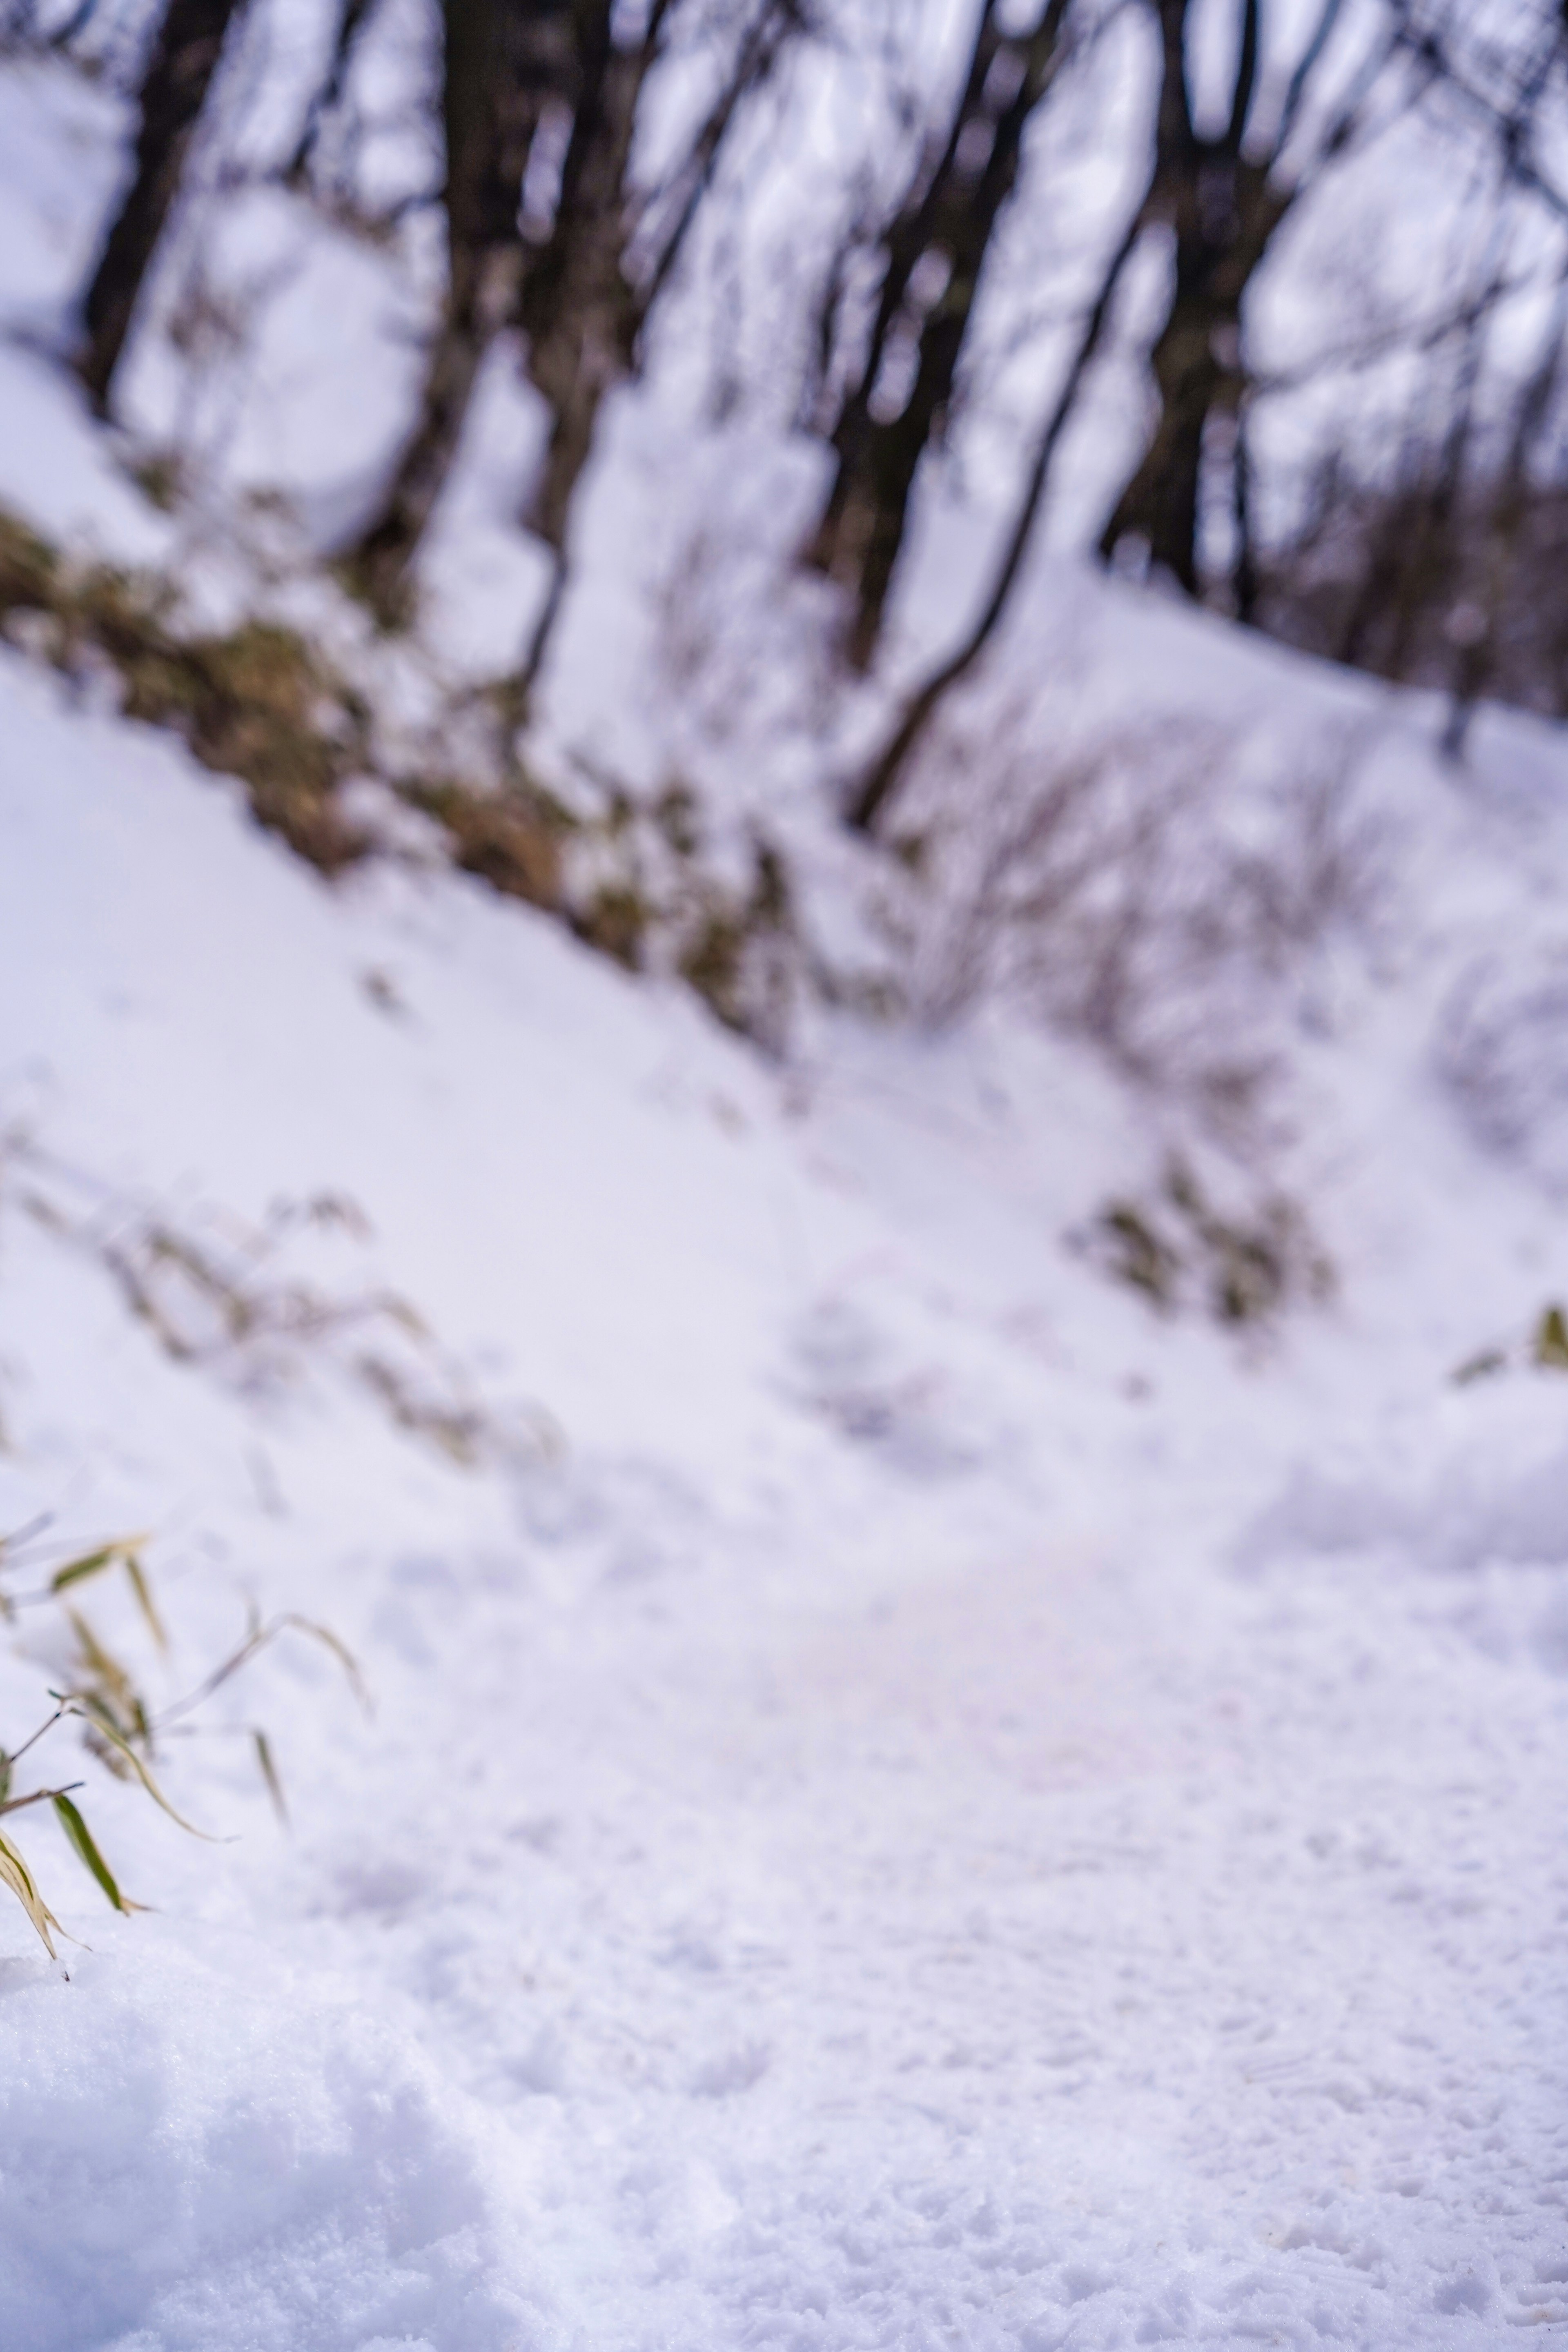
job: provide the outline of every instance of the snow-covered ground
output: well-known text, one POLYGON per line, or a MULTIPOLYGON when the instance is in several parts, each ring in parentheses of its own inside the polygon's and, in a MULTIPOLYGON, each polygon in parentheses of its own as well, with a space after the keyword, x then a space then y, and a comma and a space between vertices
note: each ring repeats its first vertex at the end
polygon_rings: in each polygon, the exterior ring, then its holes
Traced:
MULTIPOLYGON (((20 2347, 722 2347, 1500 2341, 1514 2324, 1568 2325, 1563 1790, 1568 1757, 1568 1388, 1523 1369, 1455 1389, 1455 1363, 1524 1326, 1563 1273, 1557 1208, 1468 1143, 1407 1022, 1372 1003, 1347 1044, 1318 1215, 1342 1287, 1254 1362, 1205 1323, 1161 1324, 1062 1245, 1137 1152, 1134 1109, 1081 1055, 997 1021, 925 1045, 845 1024, 783 1072, 475 884, 380 869, 333 893, 250 828, 232 795, 154 737, 68 709, 54 681, 5 656, 0 809, 5 1114, 32 1141, 0 1189, 7 1525, 52 1508, 61 1540, 144 1527, 186 1679, 240 1627, 243 1593, 329 1619, 358 1649, 378 1706, 365 1725, 315 1654, 277 1653, 234 1704, 268 1723, 294 1804, 286 1839, 237 1755, 205 1801, 234 1845, 196 1848, 125 1790, 93 1794, 95 1826, 153 1917, 118 1922, 48 1853, 55 1906, 92 1945, 62 1984, 12 1912, 5 1937, 2 2340, 20 2347), (311 1240, 313 1276, 343 1298, 385 1284, 407 1295, 518 1438, 495 1465, 463 1470, 393 1428, 339 1361, 172 1363, 85 1245, 27 1213, 37 1191, 98 1234, 156 1212, 194 1232, 327 1190, 353 1198, 374 1233, 311 1240)), ((1547 887, 1546 839, 1491 821, 1492 887, 1547 887)), ((38 1713, 48 1667, 25 1645, 4 1673, 7 1719, 38 1713)))
MULTIPOLYGON (((678 987, 636 980, 476 882, 388 856, 331 888, 250 824, 237 791, 9 650, 0 671, 0 1530, 53 1515, 42 1559, 140 1528, 175 1653, 160 1663, 122 1593, 82 1604, 156 1692, 185 1689, 242 1633, 247 1601, 325 1621, 353 1646, 375 1701, 367 1721, 319 1647, 280 1643, 214 1702, 217 1721, 268 1728, 294 1822, 276 1824, 243 1739, 167 1754, 170 1793, 228 1843, 198 1844, 100 1773, 82 1802, 142 1917, 111 1916, 50 1826, 16 1830, 83 1952, 51 1969, 17 1907, 0 1911, 0 2344, 5 2352, 1043 2352, 1154 2343, 1449 2347, 1568 2336, 1568 1376, 1529 1362, 1531 1330, 1568 1287, 1562 1187, 1568 1179, 1568 755, 1550 730, 1484 714, 1465 774, 1434 761, 1432 707, 1327 677, 1204 622, 1060 572, 1036 583, 1087 708, 1298 748, 1364 725, 1355 833, 1378 889, 1274 972, 1237 955, 1168 973, 1166 1046, 1268 1045, 1282 1066, 1275 1106, 1230 1180, 1289 1185, 1338 1280, 1259 1337, 1153 1312, 1081 1243, 1109 1201, 1153 1201, 1172 1147, 1226 1174, 1185 1097, 1141 1087, 983 971, 945 1028, 816 1010, 775 1062, 728 1036, 678 987), (229 1340, 160 1234, 235 1269, 256 1320, 229 1340), (125 1297, 128 1255, 196 1354, 177 1361, 125 1297), (329 1305, 308 1334, 289 1323, 306 1284, 329 1305)), ((43 356, 0 348, 0 500, 128 559, 211 566, 133 491, 43 356)), ((53 316, 83 201, 59 158, 103 160, 100 98, 49 85, 6 268, 11 326, 53 316)), ((857 887, 798 739, 775 776, 798 876, 843 913, 857 887)), ((31 1728, 63 1664, 31 1616, 0 1664, 0 1725, 31 1728)), ((564 641, 561 728, 595 696, 593 604, 564 641)), ((1279 766, 1227 783, 1267 869, 1279 766)), ((684 746, 715 792, 772 723, 684 746)), ((494 585, 483 545, 437 621, 494 585)), ((626 428, 628 500, 649 492, 635 421, 626 428)), ((608 713, 647 748, 647 708, 608 713)))

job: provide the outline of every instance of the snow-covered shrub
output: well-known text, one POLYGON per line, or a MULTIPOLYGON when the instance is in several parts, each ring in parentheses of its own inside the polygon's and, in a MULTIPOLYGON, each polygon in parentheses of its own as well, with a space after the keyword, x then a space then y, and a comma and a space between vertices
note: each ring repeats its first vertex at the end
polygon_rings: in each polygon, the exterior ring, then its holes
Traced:
POLYGON ((1331 729, 1259 772, 1219 727, 1191 718, 1115 726, 1057 723, 1038 708, 1014 707, 983 740, 952 735, 909 798, 905 847, 916 879, 899 914, 910 939, 917 1002, 928 1017, 945 1021, 987 994, 1026 1004, 1058 1029, 1087 1038, 1136 1082, 1185 1097, 1222 1121, 1233 1121, 1253 1106, 1279 1051, 1281 1024, 1295 1019, 1312 959, 1337 934, 1363 934, 1373 921, 1384 883, 1383 826, 1356 792, 1363 736, 1331 729))
POLYGON ((1526 1368, 1552 1372, 1568 1371, 1568 1318, 1562 1305, 1552 1301, 1543 1307, 1527 1334, 1514 1333, 1508 1340, 1490 1344, 1468 1357, 1456 1368, 1453 1377, 1456 1385, 1463 1386, 1506 1372, 1526 1368))
POLYGON ((596 806, 576 819, 563 849, 563 905, 575 934, 630 970, 680 980, 691 988, 724 1025, 775 1051, 784 1045, 804 971, 790 875, 782 854, 762 830, 745 824, 719 833, 694 792, 678 781, 646 797, 599 781, 596 806))
POLYGON ((334 1247, 368 1242, 369 1223, 353 1199, 336 1192, 276 1202, 256 1224, 212 1208, 183 1211, 101 1184, 16 1132, 0 1139, 0 1171, 15 1177, 17 1204, 72 1250, 86 1256, 111 1279, 129 1310, 174 1361, 199 1369, 253 1399, 276 1398, 324 1369, 373 1399, 398 1430, 422 1440, 461 1466, 549 1458, 559 1442, 553 1422, 531 1403, 501 1404, 483 1395, 402 1294, 376 1283, 344 1289, 333 1261, 334 1247))
POLYGON ((1230 1326, 1260 1325, 1300 1298, 1325 1298, 1332 1289, 1332 1271, 1300 1207, 1276 1190, 1223 1205, 1186 1161, 1173 1158, 1157 1190, 1147 1196, 1119 1196, 1106 1202, 1085 1230, 1073 1237, 1078 1247, 1111 1277, 1140 1292, 1162 1314, 1192 1308, 1230 1326))
POLYGON ((1450 998, 1441 1027, 1438 1048, 1439 1068, 1472 1134, 1488 1150, 1521 1162, 1553 1192, 1568 1188, 1568 941, 1557 941, 1531 953, 1486 956, 1468 971, 1450 998))
POLYGON ((14 518, 0 511, 0 630, 76 680, 100 676, 128 716, 176 729, 203 765, 242 779, 257 819, 328 874, 352 864, 366 845, 343 821, 334 801, 338 784, 365 763, 364 713, 353 694, 297 631, 264 619, 249 619, 226 635, 186 633, 176 626, 171 585, 94 563, 68 562, 14 518))

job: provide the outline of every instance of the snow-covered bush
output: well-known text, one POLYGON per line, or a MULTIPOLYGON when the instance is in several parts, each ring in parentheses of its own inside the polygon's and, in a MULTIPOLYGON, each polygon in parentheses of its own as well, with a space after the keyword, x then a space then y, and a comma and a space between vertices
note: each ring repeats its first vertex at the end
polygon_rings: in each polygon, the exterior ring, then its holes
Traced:
POLYGON ((127 1308, 174 1362, 197 1368, 248 1399, 273 1400, 324 1370, 374 1400, 395 1426, 461 1466, 550 1458, 559 1441, 552 1421, 532 1402, 502 1403, 480 1394, 463 1366, 444 1349, 415 1307, 397 1291, 372 1281, 345 1288, 334 1246, 367 1244, 371 1227, 354 1200, 340 1192, 277 1201, 254 1223, 208 1205, 174 1212, 170 1204, 102 1183, 15 1131, 0 1137, 0 1175, 14 1178, 20 1207, 75 1255, 83 1256, 110 1279, 127 1308))
POLYGON ((1149 1196, 1120 1196, 1109 1201, 1075 1241, 1083 1253, 1112 1277, 1143 1295, 1162 1313, 1194 1308, 1230 1326, 1260 1325, 1300 1298, 1325 1298, 1332 1289, 1332 1271, 1299 1205, 1274 1189, 1257 1199, 1221 1202, 1186 1161, 1173 1158, 1158 1188, 1149 1196))
POLYGON ((1568 1188, 1568 941, 1558 940, 1531 952, 1486 956, 1468 971, 1448 1002, 1439 1040, 1439 1067, 1472 1134, 1492 1152, 1519 1160, 1554 1192, 1568 1188))
POLYGON ((1366 936, 1384 892, 1384 829, 1357 785, 1367 738, 1358 730, 1328 729, 1260 773, 1232 734, 1194 717, 1109 725, 1016 703, 984 736, 951 734, 910 795, 905 848, 916 878, 902 908, 921 1010, 943 1022, 990 993, 1026 1004, 1060 1031, 1088 1039, 1137 1083, 1190 1101, 1219 1124, 1235 1125, 1256 1105, 1314 958, 1335 936, 1366 936))

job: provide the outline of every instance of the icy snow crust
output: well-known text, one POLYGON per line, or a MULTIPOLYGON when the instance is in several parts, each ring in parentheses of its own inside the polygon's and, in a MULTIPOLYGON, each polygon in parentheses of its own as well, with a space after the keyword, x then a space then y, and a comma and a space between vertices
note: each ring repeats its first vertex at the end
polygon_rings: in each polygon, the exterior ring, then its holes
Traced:
MULTIPOLYGON (((0 2343, 6 2352, 1003 2352, 1177 2343, 1450 2347, 1568 2334, 1568 1381, 1518 1367, 1462 1388, 1449 1375, 1565 1293, 1567 759, 1551 731, 1483 716, 1466 782, 1430 761, 1434 717, 1067 575, 1032 636, 1112 709, 1197 710, 1303 740, 1347 709, 1384 730, 1369 777, 1394 874, 1372 940, 1260 1011, 1292 1072, 1282 1167, 1340 1269, 1340 1297, 1249 1353, 1198 1321, 1160 1322, 1064 1244, 1108 1197, 1157 1180, 1168 1113, 1021 1017, 982 1005, 942 1038, 823 1020, 777 1068, 477 885, 384 860, 332 891, 249 827, 236 791, 0 654, 0 1527, 51 1510, 62 1542, 148 1528, 181 1690, 238 1634, 247 1598, 325 1618, 357 1649, 378 1705, 366 1725, 317 1653, 280 1649, 223 1706, 272 1736, 296 1826, 277 1828, 238 1741, 167 1761, 174 1795, 234 1843, 198 1847, 114 1785, 92 1785, 91 1820, 144 1918, 111 1918, 49 1829, 28 1834, 55 1906, 90 1947, 62 1983, 14 1910, 0 1912, 0 2343), (169 1360, 89 1246, 149 1213, 210 1236, 326 1191, 358 1204, 372 1231, 300 1234, 282 1267, 345 1299, 390 1288, 415 1305, 505 1441, 466 1472, 377 1411, 345 1344, 169 1360)), ((695 705, 616 693, 685 525, 652 428, 626 413, 584 535, 602 588, 568 612, 552 708, 562 731, 721 792, 770 726, 766 562, 749 557, 704 734, 695 705)), ((222 562, 143 505, 44 357, 0 344, 0 497, 57 536, 182 573, 222 609, 222 562)), ((113 109, 56 74, 0 88, 6 323, 48 341, 111 171, 113 109)), ((389 296, 359 259, 313 236, 234 426, 234 470, 277 468, 317 521, 363 491, 287 421, 389 296)), ((515 647, 539 566, 500 513, 532 425, 499 375, 431 557, 436 635, 482 668, 515 647)), ((735 440, 706 471, 742 557, 801 466, 735 440)), ((799 747, 757 793, 841 896, 816 754, 799 747)), ((31 1726, 61 1663, 30 1628, 0 1664, 0 1721, 31 1726)), ((733 573, 716 560, 678 616, 721 644, 733 573)), ((328 416, 362 467, 397 389, 383 414, 328 416)), ((921 551, 934 609, 952 539, 921 551)), ((299 223, 258 207, 256 250, 299 223)))

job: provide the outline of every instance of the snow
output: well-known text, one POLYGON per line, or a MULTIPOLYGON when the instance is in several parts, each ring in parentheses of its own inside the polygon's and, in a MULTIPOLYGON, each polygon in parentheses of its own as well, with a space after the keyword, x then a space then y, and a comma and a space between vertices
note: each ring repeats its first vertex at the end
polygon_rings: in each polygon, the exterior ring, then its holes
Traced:
POLYGON ((239 2343, 285 2351, 306 2342, 382 2347, 432 2340, 497 2348, 515 2340, 527 2304, 501 2280, 484 2116, 472 2119, 407 2033, 363 2014, 352 1984, 296 1986, 277 1964, 259 1980, 248 1943, 216 1937, 183 1951, 172 1937, 162 1950, 86 1959, 69 1985, 12 1982, 7 2047, 6 2254, 0 2286, 5 2343, 22 2352, 113 2343, 126 2351, 239 2343))
MULTIPOLYGON (((214 1704, 219 1723, 267 1726, 293 1822, 274 1822, 240 1738, 165 1758, 172 1795, 223 1843, 198 1844, 95 1768, 83 1806, 143 1916, 108 1914, 50 1828, 18 1831, 79 1951, 62 1981, 14 1908, 0 1914, 0 2342, 21 2352, 1097 2352, 1132 2344, 1450 2347, 1568 2335, 1567 1387, 1528 1360, 1534 1319, 1566 1291, 1558 994, 1568 863, 1560 733, 1488 712, 1463 778, 1436 764, 1431 705, 1368 689, 1060 567, 1036 581, 1019 642, 1070 646, 1076 712, 1172 730, 1216 715, 1243 750, 1183 856, 1268 844, 1282 755, 1349 721, 1370 730, 1357 791, 1382 862, 1375 908, 1280 973, 1235 957, 1183 980, 1182 1018, 1205 1039, 1255 1027, 1286 1065, 1271 1159, 1338 1268, 1338 1292, 1247 1345, 1194 1313, 1162 1319, 1074 1244, 1110 1198, 1151 1195, 1170 1150, 1207 1150, 1192 1116, 996 985, 937 1030, 816 1009, 777 1062, 720 1031, 689 993, 621 972, 544 918, 395 854, 330 887, 249 824, 239 792, 6 651, 0 662, 0 1528, 50 1511, 59 1548, 142 1528, 176 1654, 160 1664, 121 1593, 89 1608, 155 1690, 185 1689, 259 1607, 324 1620, 353 1646, 375 1701, 366 1720, 319 1646, 282 1641, 214 1704), (278 1204, 328 1194, 361 1215, 284 1227, 247 1276, 258 1295, 408 1301, 434 1336, 346 1311, 311 1341, 279 1326, 177 1363, 129 1311, 102 1245, 163 1223, 233 1254, 278 1204), (362 1366, 373 1347, 423 1396, 479 1414, 473 1465, 396 1424, 362 1366), (1451 1380, 1485 1348, 1510 1357, 1492 1379, 1451 1380)), ((783 688, 770 671, 728 735, 656 707, 647 598, 686 526, 657 509, 658 425, 626 409, 584 547, 605 581, 562 636, 555 728, 599 728, 657 777, 677 747, 717 801, 771 807, 826 903, 865 887, 823 819, 822 743, 800 729, 767 765, 783 688)), ((0 349, 0 496, 59 534, 153 562, 169 543, 43 358, 0 349)), ((519 597, 531 555, 483 520, 527 425, 498 388, 437 541, 435 639, 458 666, 487 596, 519 597)), ((747 641, 800 498, 800 453, 759 456, 738 432, 706 444, 710 491, 752 569, 714 630, 747 641)), ((31 1617, 0 1663, 4 1724, 36 1722, 60 1663, 31 1617)), ((43 316, 53 280, 23 238, 9 319, 43 316)), ((330 506, 329 468, 296 447, 300 480, 330 506)))
MULTIPOLYGON (((1251 1367, 1208 1328, 1159 1326, 1060 1247, 1122 1151, 1114 1089, 1071 1051, 996 1023, 922 1045, 845 1027, 806 1073, 773 1073, 696 1013, 461 879, 381 870, 334 894, 249 828, 233 795, 155 738, 70 709, 46 677, 4 662, 5 1108, 58 1164, 128 1197, 246 1215, 329 1185, 361 1202, 375 1239, 331 1244, 409 1296, 494 1398, 541 1402, 564 1430, 564 1453, 465 1475, 392 1433, 331 1362, 251 1389, 168 1363, 88 1260, 4 1201, 8 1524, 53 1507, 67 1535, 152 1525, 151 1562, 193 1662, 238 1621, 238 1590, 331 1620, 361 1653, 379 1711, 362 1726, 315 1657, 278 1656, 245 1703, 269 1725, 299 1826, 285 1843, 236 1760, 205 1812, 240 1843, 196 1849, 113 1788, 93 1797, 99 1832, 157 1918, 113 1921, 52 1870, 56 1904, 94 1948, 59 1985, 14 1915, 5 1935, 5 2342, 33 2347, 1045 2343, 1481 2340, 1525 2320, 1563 2325, 1563 1616, 1562 1403, 1546 1374, 1450 1389, 1444 1375, 1505 1314, 1497 1261, 1533 1305, 1552 1282, 1554 1211, 1442 1118, 1443 1151, 1393 1162, 1426 1071, 1348 1065, 1339 1150, 1364 1152, 1419 1264, 1354 1266, 1350 1298, 1251 1367), (1357 1076, 1375 1098, 1376 1135, 1354 1139, 1357 1076), (370 969, 394 978, 401 1017, 364 991, 370 969)), ((36 1710, 45 1674, 25 1655, 6 1667, 7 1706, 36 1710)))

